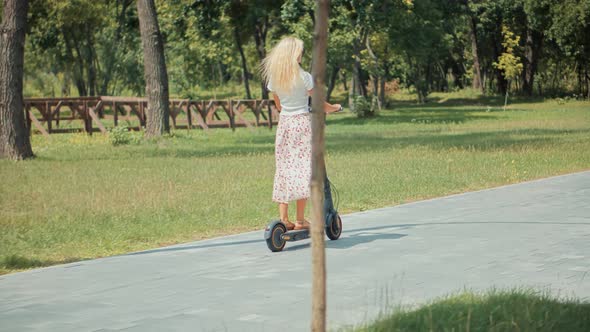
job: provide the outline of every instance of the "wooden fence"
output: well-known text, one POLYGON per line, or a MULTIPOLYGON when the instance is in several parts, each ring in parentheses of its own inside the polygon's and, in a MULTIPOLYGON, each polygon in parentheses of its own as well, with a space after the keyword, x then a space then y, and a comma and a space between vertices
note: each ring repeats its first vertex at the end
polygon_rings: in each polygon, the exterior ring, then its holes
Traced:
MULTIPOLYGON (((91 134, 96 131, 106 133, 108 127, 115 127, 123 123, 133 130, 142 130, 146 124, 147 98, 101 96, 99 97, 53 98, 35 98, 25 99, 25 111, 29 130, 35 129, 45 135, 57 133, 83 131, 91 134)), ((212 128, 228 128, 245 127, 252 128, 260 126, 267 126, 271 129, 278 119, 278 112, 273 100, 264 99, 252 100, 204 100, 170 99, 170 127, 177 129, 188 129, 199 128, 205 130, 212 128)))

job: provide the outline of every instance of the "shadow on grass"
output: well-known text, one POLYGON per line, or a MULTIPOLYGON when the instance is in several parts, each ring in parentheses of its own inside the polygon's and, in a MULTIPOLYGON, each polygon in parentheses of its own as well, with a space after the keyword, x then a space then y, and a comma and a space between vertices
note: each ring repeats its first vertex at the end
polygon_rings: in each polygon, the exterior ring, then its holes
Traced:
MULTIPOLYGON (((405 148, 411 146, 423 146, 435 150, 446 150, 452 148, 480 151, 491 151, 503 149, 513 149, 517 150, 523 147, 537 147, 559 142, 564 134, 590 134, 590 129, 571 130, 545 129, 517 129, 511 130, 470 133, 448 134, 438 131, 429 132, 423 135, 403 136, 384 136, 380 133, 371 132, 353 133, 333 133, 326 137, 326 151, 332 153, 379 152, 396 148, 405 148)), ((254 137, 247 143, 238 143, 227 146, 204 150, 170 146, 166 148, 150 149, 141 148, 127 151, 130 158, 164 158, 168 157, 181 158, 194 158, 228 156, 240 156, 270 154, 274 154, 274 148, 271 137, 254 137)))
POLYGON ((385 315, 373 323, 352 331, 562 331, 575 332, 590 331, 590 304, 576 299, 562 299, 556 298, 545 292, 523 289, 514 290, 500 291, 493 290, 483 294, 478 294, 466 292, 440 299, 411 311, 395 310, 390 315, 385 315))
MULTIPOLYGON (((527 129, 499 130, 487 132, 449 133, 441 126, 428 126, 423 124, 457 124, 473 121, 498 119, 500 112, 485 112, 476 106, 480 104, 494 105, 503 103, 503 96, 481 96, 473 98, 460 98, 443 101, 440 97, 433 97, 428 104, 419 105, 412 101, 396 101, 393 105, 395 112, 385 111, 378 117, 371 119, 359 119, 355 117, 335 115, 327 117, 328 127, 334 126, 334 131, 329 130, 326 139, 327 151, 331 153, 363 152, 372 151, 376 152, 411 146, 423 146, 435 149, 455 148, 486 151, 509 148, 517 149, 526 145, 539 146, 560 141, 563 134, 590 134, 590 130, 527 129), (402 123, 421 125, 415 132, 405 136, 395 133, 395 129, 371 128, 372 125, 392 125, 402 123), (354 132, 348 133, 348 126, 358 126, 354 132), (456 106, 471 106, 464 109, 452 109, 456 106)), ((195 158, 229 156, 266 155, 274 153, 274 134, 266 128, 260 128, 252 135, 245 135, 243 140, 238 136, 223 137, 222 142, 198 142, 183 133, 178 135, 175 142, 164 140, 160 143, 147 143, 136 146, 123 146, 83 156, 75 154, 64 159, 78 159, 82 158, 90 160, 109 159, 176 158, 195 158)), ((512 103, 529 103, 538 100, 524 97, 513 97, 512 103)), ((40 159, 55 160, 64 160, 43 154, 40 159)))
MULTIPOLYGON (((423 134, 403 136, 386 136, 379 132, 371 131, 351 133, 335 132, 326 136, 326 152, 331 153, 346 153, 390 151, 394 148, 404 148, 412 146, 420 146, 442 151, 454 148, 475 151, 493 151, 503 149, 509 149, 518 150, 523 147, 539 147, 559 142, 564 135, 581 134, 590 135, 590 129, 520 129, 483 132, 449 134, 439 129, 434 129, 430 131, 422 131, 423 134)), ((168 145, 163 147, 152 145, 132 146, 103 150, 87 155, 73 154, 67 157, 61 156, 57 157, 48 155, 39 156, 38 160, 77 160, 81 158, 88 160, 134 159, 138 160, 148 158, 200 158, 211 157, 272 155, 274 151, 274 137, 268 136, 256 136, 243 143, 237 141, 223 146, 202 148, 198 147, 168 145)))
POLYGON ((61 264, 65 264, 80 261, 87 259, 81 258, 69 258, 62 260, 41 260, 33 258, 30 258, 19 255, 12 255, 4 257, 0 265, 3 269, 11 270, 28 269, 35 268, 44 267, 61 264))
MULTIPOLYGON (((451 107, 474 106, 474 105, 481 106, 504 107, 504 96, 488 96, 481 95, 471 98, 448 98, 448 99, 437 96, 428 97, 428 102, 423 104, 419 104, 414 100, 394 100, 390 102, 389 106, 394 109, 400 108, 418 108, 433 107, 440 108, 451 107)), ((509 96, 508 105, 517 104, 525 104, 542 102, 546 99, 542 97, 509 96)))
POLYGON ((326 150, 333 153, 342 152, 381 151, 393 148, 405 148, 411 146, 424 146, 436 150, 446 150, 451 148, 466 149, 481 151, 490 151, 509 148, 516 149, 526 146, 540 146, 560 141, 560 136, 566 134, 590 134, 590 129, 572 130, 538 129, 513 130, 471 133, 448 134, 441 132, 422 135, 393 137, 385 137, 377 133, 358 133, 348 134, 340 133, 330 135, 326 141, 326 150))
POLYGON ((328 127, 333 124, 342 125, 349 125, 362 126, 370 124, 383 124, 388 125, 404 123, 427 124, 461 124, 469 121, 482 120, 493 120, 497 119, 493 112, 485 112, 480 109, 459 110, 453 109, 428 109, 423 106, 415 110, 408 109, 398 110, 394 112, 384 112, 377 116, 372 118, 361 119, 356 117, 334 117, 327 120, 328 127))

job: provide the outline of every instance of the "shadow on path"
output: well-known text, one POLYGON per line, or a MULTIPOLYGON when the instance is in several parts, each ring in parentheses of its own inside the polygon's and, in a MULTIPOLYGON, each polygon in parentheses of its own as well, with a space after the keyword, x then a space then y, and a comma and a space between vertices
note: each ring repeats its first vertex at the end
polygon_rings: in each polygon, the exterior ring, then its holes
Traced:
MULTIPOLYGON (((362 243, 370 242, 381 239, 398 239, 407 235, 404 234, 383 234, 361 233, 364 231, 377 229, 398 228, 408 226, 406 225, 390 225, 377 228, 368 228, 343 231, 343 233, 349 233, 353 232, 358 233, 335 241, 326 242, 326 248, 347 248, 362 243), (342 245, 332 245, 332 243, 339 243, 342 242, 342 245)), ((199 245, 186 246, 162 248, 144 251, 125 254, 119 256, 132 256, 149 254, 167 252, 171 252, 187 250, 203 249, 219 247, 224 247, 256 243, 261 243, 262 246, 265 241, 262 236, 258 239, 239 241, 215 243, 199 245)), ((295 248, 300 246, 293 246, 290 248, 295 248)), ((309 247, 309 242, 305 244, 309 247)))
MULTIPOLYGON (((360 244, 372 242, 378 240, 397 240, 407 236, 409 234, 387 233, 381 233, 379 234, 367 232, 374 231, 392 229, 396 229, 403 230, 415 227, 450 225, 474 225, 507 224, 556 225, 586 225, 590 226, 590 222, 512 222, 508 221, 500 222, 483 222, 444 222, 422 223, 401 224, 349 229, 343 231, 343 234, 351 233, 350 236, 343 237, 335 241, 326 240, 326 248, 342 249, 346 249, 360 244)), ((130 256, 179 251, 233 246, 257 243, 264 247, 265 243, 261 230, 261 235, 259 239, 245 240, 241 241, 214 243, 209 244, 162 248, 126 254, 118 256, 130 256)), ((303 242, 298 245, 287 246, 283 251, 294 251, 310 247, 310 242, 303 242)))

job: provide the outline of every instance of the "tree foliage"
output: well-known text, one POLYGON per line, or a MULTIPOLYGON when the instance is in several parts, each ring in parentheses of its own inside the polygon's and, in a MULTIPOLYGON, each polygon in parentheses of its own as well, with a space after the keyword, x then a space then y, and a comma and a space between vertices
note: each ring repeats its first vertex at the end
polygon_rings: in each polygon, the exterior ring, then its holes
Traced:
POLYGON ((504 52, 499 56, 498 61, 493 63, 494 67, 502 71, 504 77, 508 80, 512 80, 516 78, 522 73, 523 65, 520 58, 515 55, 515 49, 519 44, 520 37, 513 34, 505 24, 502 28, 502 32, 504 39, 502 43, 504 48, 504 52))
MULTIPOLYGON (((327 74, 328 99, 336 89, 347 91, 350 102, 358 95, 386 103, 386 84, 394 80, 415 92, 421 102, 427 102, 430 91, 446 91, 470 86, 478 72, 481 89, 489 93, 561 94, 574 93, 588 97, 590 92, 590 0, 450 0, 333 0, 330 7, 327 74), (502 26, 509 26, 518 42, 512 55, 521 59, 522 69, 509 86, 505 70, 499 65, 505 50, 502 26)), ((304 40, 306 51, 302 65, 309 71, 311 67, 311 49, 315 2, 308 0, 156 0, 165 49, 172 95, 197 98, 200 90, 215 92, 223 85, 243 85, 244 97, 258 98, 268 96, 258 73, 260 61, 279 38, 285 35, 294 35, 304 40)), ((137 12, 132 0, 96 1, 84 0, 31 0, 28 35, 26 39, 25 79, 27 95, 47 96, 107 94, 126 95, 142 95, 144 84, 137 12)))

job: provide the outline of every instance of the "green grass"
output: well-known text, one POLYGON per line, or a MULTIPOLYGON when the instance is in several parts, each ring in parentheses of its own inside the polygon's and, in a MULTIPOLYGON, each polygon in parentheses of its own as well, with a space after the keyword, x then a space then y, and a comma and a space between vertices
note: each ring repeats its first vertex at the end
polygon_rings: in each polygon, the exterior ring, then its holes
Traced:
MULTIPOLYGON (((0 273, 40 266, 105 256, 220 235, 260 229, 278 212, 271 198, 274 169, 274 132, 262 127, 252 131, 243 127, 233 132, 229 129, 176 131, 170 137, 138 144, 113 147, 104 135, 58 134, 46 138, 36 134, 32 139, 36 159, 22 162, 0 161, 0 273)), ((339 210, 344 213, 394 205, 417 200, 590 169, 590 102, 533 101, 515 98, 509 110, 501 111, 502 98, 447 94, 434 96, 431 103, 420 105, 409 99, 394 101, 392 110, 382 111, 378 118, 362 120, 351 114, 329 116, 326 131, 328 173, 340 196, 339 210)))
POLYGON ((469 292, 437 300, 413 310, 396 310, 392 313, 384 316, 372 323, 353 329, 358 332, 401 331, 417 332, 422 331, 491 331, 543 331, 584 332, 590 330, 590 303, 572 299, 562 299, 553 297, 545 293, 540 293, 528 290, 514 290, 510 291, 493 291, 483 294, 469 292))

